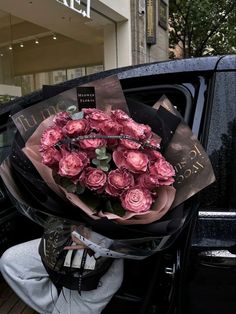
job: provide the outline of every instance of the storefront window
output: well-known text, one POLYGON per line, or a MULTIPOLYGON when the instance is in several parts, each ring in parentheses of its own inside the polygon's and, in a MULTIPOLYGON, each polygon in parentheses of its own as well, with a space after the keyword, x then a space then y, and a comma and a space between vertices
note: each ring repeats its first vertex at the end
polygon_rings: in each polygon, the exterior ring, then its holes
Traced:
POLYGON ((79 67, 81 68, 69 69, 67 71, 67 78, 68 80, 77 78, 85 75, 86 74, 85 69, 85 67, 79 67))
MULTIPOLYGON (((12 15, 11 13, 0 10, 0 102, 6 102, 11 97, 17 97, 28 94, 36 90, 41 89, 43 85, 52 85, 86 75, 92 74, 103 70, 103 56, 100 42, 98 46, 100 57, 96 57, 96 61, 93 61, 93 57, 89 57, 85 56, 84 62, 88 64, 95 64, 86 67, 82 64, 75 64, 76 60, 80 60, 80 56, 86 55, 89 51, 81 47, 81 43, 73 38, 63 35, 59 33, 55 33, 41 25, 35 24, 27 20, 24 20, 20 17, 12 15), (42 52, 45 57, 41 58, 42 52), (61 52, 57 55, 58 50, 61 52), (18 88, 17 93, 14 91, 18 88)), ((94 45, 93 40, 90 44, 94 45)))
POLYGON ((103 65, 98 65, 94 66, 86 67, 86 73, 87 75, 96 73, 104 70, 104 69, 103 65))
POLYGON ((15 85, 17 86, 21 86, 23 96, 24 95, 33 92, 35 90, 34 75, 31 74, 31 75, 16 76, 15 79, 15 85))
POLYGON ((94 65, 96 66, 85 67, 81 67, 69 69, 58 70, 54 71, 31 74, 20 76, 15 76, 15 85, 21 86, 22 90, 22 95, 24 95, 32 92, 35 90, 41 89, 43 85, 52 85, 60 83, 68 80, 87 75, 99 72, 104 70, 103 65, 94 65))
POLYGON ((66 81, 67 79, 66 70, 57 70, 59 71, 55 71, 51 72, 52 76, 51 80, 52 78, 52 80, 51 84, 55 84, 66 81))

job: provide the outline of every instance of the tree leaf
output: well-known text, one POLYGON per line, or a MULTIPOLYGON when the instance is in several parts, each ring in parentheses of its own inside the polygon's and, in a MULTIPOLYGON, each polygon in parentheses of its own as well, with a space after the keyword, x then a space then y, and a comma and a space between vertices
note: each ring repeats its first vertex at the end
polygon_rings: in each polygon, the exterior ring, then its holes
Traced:
POLYGON ((236 52, 235 37, 235 1, 229 0, 174 0, 169 2, 169 14, 170 36, 170 47, 174 49, 171 52, 174 57, 180 58, 205 56, 206 55, 215 55, 232 54, 236 52))

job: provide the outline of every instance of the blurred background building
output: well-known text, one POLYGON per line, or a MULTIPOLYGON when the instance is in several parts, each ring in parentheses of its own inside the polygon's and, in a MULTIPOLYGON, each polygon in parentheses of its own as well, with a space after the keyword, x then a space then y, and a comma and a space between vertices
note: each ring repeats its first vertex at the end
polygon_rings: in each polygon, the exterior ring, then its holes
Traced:
POLYGON ((109 69, 131 65, 168 59, 168 0, 64 0, 0 0, 0 102, 12 97, 26 94, 41 88, 43 84, 54 84, 77 77, 109 69))

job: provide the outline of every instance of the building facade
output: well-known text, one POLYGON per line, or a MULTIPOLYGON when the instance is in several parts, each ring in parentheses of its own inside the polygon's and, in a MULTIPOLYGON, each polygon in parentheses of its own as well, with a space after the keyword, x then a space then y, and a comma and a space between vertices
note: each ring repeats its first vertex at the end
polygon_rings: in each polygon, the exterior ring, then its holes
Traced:
POLYGON ((168 14, 168 0, 49 0, 26 0, 22 1, 14 0, 0 0, 0 95, 4 95, 5 86, 5 94, 9 94, 9 89, 12 85, 12 93, 18 94, 13 96, 19 96, 19 90, 16 86, 20 88, 22 95, 42 87, 43 84, 55 84, 69 79, 103 70, 126 66, 134 64, 144 63, 168 59, 168 30, 167 26, 168 14))

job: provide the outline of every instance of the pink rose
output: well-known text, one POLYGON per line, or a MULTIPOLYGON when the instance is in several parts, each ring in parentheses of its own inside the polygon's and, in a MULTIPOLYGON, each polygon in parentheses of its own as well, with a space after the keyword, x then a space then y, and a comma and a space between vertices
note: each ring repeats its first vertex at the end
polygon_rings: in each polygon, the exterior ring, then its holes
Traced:
POLYGON ((146 173, 145 174, 141 174, 137 179, 137 184, 139 187, 147 189, 151 191, 159 186, 159 181, 157 176, 152 174, 146 173))
POLYGON ((85 114, 85 118, 88 119, 90 127, 98 131, 100 130, 100 126, 106 121, 112 120, 111 119, 111 117, 106 113, 100 110, 96 109, 91 109, 89 110, 83 109, 83 111, 85 114))
POLYGON ((119 109, 115 110, 112 110, 111 113, 112 118, 116 120, 117 122, 122 123, 131 119, 125 112, 119 109))
POLYGON ((159 151, 150 149, 148 153, 150 160, 153 162, 157 161, 161 159, 165 159, 164 157, 159 151))
MULTIPOLYGON (((109 136, 115 135, 119 135, 122 133, 123 127, 118 122, 110 120, 108 120, 104 122, 105 123, 101 125, 101 129, 100 129, 102 134, 109 136)), ((107 145, 114 148, 114 146, 117 146, 119 142, 119 139, 107 139, 107 145)))
POLYGON ((78 120, 72 120, 68 121, 66 125, 63 127, 63 131, 65 134, 66 135, 70 137, 75 137, 79 135, 82 135, 87 134, 88 130, 89 132, 89 125, 87 120, 85 119, 82 119, 78 120))
POLYGON ((42 163, 50 167, 52 167, 58 164, 62 156, 61 157, 61 152, 59 151, 54 147, 50 147, 45 150, 40 151, 40 152, 42 159, 42 163))
POLYGON ((164 158, 161 158, 157 161, 151 166, 150 167, 150 172, 152 175, 156 175, 158 178, 160 186, 161 185, 171 185, 174 181, 173 175, 174 176, 175 176, 175 172, 173 166, 168 162, 164 158))
POLYGON ((64 136, 61 128, 57 126, 53 126, 48 128, 47 128, 43 133, 41 137, 41 145, 42 149, 46 149, 49 147, 51 147, 58 143, 59 141, 63 139, 64 136))
MULTIPOLYGON (((106 141, 105 139, 97 138, 90 138, 92 139, 87 139, 81 140, 80 139, 79 144, 82 149, 89 150, 94 150, 98 148, 106 145, 106 141)), ((95 133, 90 133, 89 135, 94 136, 99 135, 95 133)))
POLYGON ((89 163, 86 153, 82 152, 68 152, 64 151, 63 154, 64 155, 60 161, 59 162, 59 172, 58 170, 59 175, 66 177, 73 178, 77 177, 81 172, 89 163))
MULTIPOLYGON (((120 144, 124 147, 128 149, 139 149, 141 145, 141 143, 138 143, 130 139, 122 139, 124 140, 120 140, 120 144)), ((130 136, 133 137, 134 139, 134 136, 130 136)))
POLYGON ((129 211, 137 213, 141 212, 145 212, 149 210, 152 204, 153 200, 151 194, 148 190, 136 187, 134 187, 129 189, 121 195, 121 200, 123 208, 129 211))
POLYGON ((91 190, 95 190, 99 192, 101 192, 101 190, 104 186, 106 184, 107 178, 106 174, 102 170, 90 167, 89 167, 85 169, 83 173, 83 182, 85 186, 91 190))
POLYGON ((84 115, 85 118, 89 116, 88 115, 94 112, 99 111, 101 111, 95 108, 82 108, 82 113, 83 111, 84 115))
POLYGON ((70 120, 71 120, 70 114, 67 112, 60 112, 58 113, 54 116, 53 121, 57 126, 62 127, 70 120))
POLYGON ((101 125, 101 132, 106 135, 120 135, 121 131, 122 133, 123 128, 120 124, 116 122, 111 120, 108 120, 104 122, 105 123, 101 125))
POLYGON ((130 171, 134 173, 141 173, 146 171, 148 166, 149 160, 147 155, 146 154, 139 151, 132 150, 120 151, 117 150, 113 152, 113 159, 115 163, 118 168, 125 168, 130 171))
POLYGON ((151 128, 147 125, 136 123, 134 120, 130 119, 124 123, 124 128, 123 133, 126 135, 133 135, 136 139, 143 140, 150 138, 151 134, 151 128))
POLYGON ((127 122, 126 120, 124 124, 123 125, 123 134, 126 135, 130 136, 130 137, 135 139, 140 142, 136 142, 128 139, 124 139, 120 140, 121 145, 129 149, 139 149, 143 141, 147 139, 151 136, 151 129, 149 126, 142 124, 136 123, 134 120, 130 119, 127 122))
POLYGON ((154 147, 155 148, 157 149, 149 148, 147 147, 145 150, 149 156, 150 160, 152 161, 156 161, 160 159, 160 158, 164 158, 162 154, 158 151, 160 148, 160 140, 156 139, 151 138, 153 139, 149 140, 148 139, 148 143, 154 147))
POLYGON ((122 194, 123 192, 129 188, 134 185, 134 178, 132 174, 124 169, 117 169, 109 172, 107 182, 106 188, 105 189, 108 194, 112 196, 118 196, 122 194))

